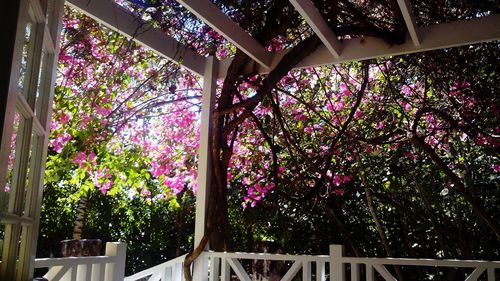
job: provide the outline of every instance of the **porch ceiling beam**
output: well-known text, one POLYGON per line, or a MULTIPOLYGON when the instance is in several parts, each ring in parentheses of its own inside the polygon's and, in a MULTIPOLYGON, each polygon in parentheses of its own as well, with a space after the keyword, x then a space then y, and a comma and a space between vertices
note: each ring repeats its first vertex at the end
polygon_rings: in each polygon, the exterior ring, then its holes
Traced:
MULTIPOLYGON (((474 19, 439 24, 419 28, 419 34, 421 37, 421 45, 415 46, 411 40, 407 40, 404 44, 398 45, 390 45, 380 39, 372 37, 354 38, 343 41, 343 51, 340 57, 335 58, 325 46, 320 47, 298 64, 296 68, 312 67, 339 63, 357 60, 361 60, 421 52, 439 49, 455 47, 491 41, 500 40, 500 14, 497 14, 474 19)), ((218 78, 225 77, 230 60, 221 61, 218 78)), ((272 66, 273 68, 286 53, 286 50, 275 54, 272 66)), ((259 68, 258 72, 264 74, 270 71, 266 68, 259 68)), ((249 73, 253 70, 248 67, 249 73)))
POLYGON ((420 41, 418 31, 418 27, 415 20, 414 14, 413 14, 411 5, 408 0, 398 0, 398 4, 402 13, 404 19, 409 33, 412 40, 415 46, 416 46, 420 45, 420 41))
POLYGON ((328 25, 321 14, 315 6, 311 0, 290 0, 291 3, 300 14, 306 21, 323 43, 325 46, 335 58, 339 58, 342 48, 341 43, 337 37, 328 25))
POLYGON ((201 76, 203 75, 205 66, 205 57, 200 55, 184 46, 180 43, 160 30, 153 28, 146 24, 141 24, 136 17, 110 0, 67 0, 66 3, 70 6, 82 12, 111 29, 124 35, 132 39, 142 45, 151 49, 160 55, 168 59, 179 63, 187 69, 201 76))
POLYGON ((271 61, 271 54, 256 40, 242 28, 221 11, 218 7, 208 0, 176 0, 187 9, 233 44, 239 49, 245 53, 255 61, 265 68, 269 68, 271 61))

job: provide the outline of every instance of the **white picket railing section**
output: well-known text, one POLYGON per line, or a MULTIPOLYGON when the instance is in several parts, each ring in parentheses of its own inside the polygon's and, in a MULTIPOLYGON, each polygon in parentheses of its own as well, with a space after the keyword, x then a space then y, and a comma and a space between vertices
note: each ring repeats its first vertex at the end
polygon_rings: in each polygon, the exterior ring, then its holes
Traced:
MULTIPOLYGON (((370 258, 344 257, 343 245, 330 245, 330 255, 317 256, 297 255, 286 255, 250 253, 204 252, 198 257, 204 262, 205 276, 200 276, 194 280, 223 281, 234 280, 235 276, 241 281, 252 281, 251 275, 247 272, 248 262, 245 270, 244 260, 251 262, 260 261, 280 261, 290 265, 287 272, 280 280, 289 281, 299 278, 304 281, 343 281, 347 280, 356 281, 362 280, 371 281, 379 280, 392 281, 397 280, 385 266, 411 266, 436 268, 443 267, 458 269, 465 269, 470 271, 464 281, 475 281, 483 275, 489 281, 497 281, 495 271, 500 269, 500 261, 439 260, 433 259, 381 258, 370 258), (351 278, 346 278, 349 271, 351 278), (366 278, 360 277, 363 272, 366 278)), ((124 281, 184 281, 182 270, 184 255, 172 260, 125 278, 124 281)))
POLYGON ((105 256, 83 257, 51 258, 35 259, 35 268, 49 268, 48 272, 43 277, 50 281, 122 281, 124 278, 125 270, 126 248, 126 244, 118 242, 107 242, 105 256))
POLYGON ((124 281, 140 281, 144 280, 151 281, 184 281, 183 268, 183 263, 186 255, 184 255, 155 266, 130 276, 124 278, 124 281))
MULTIPOLYGON (((468 274, 464 281, 476 281, 482 276, 481 280, 496 281, 498 276, 495 271, 500 269, 500 261, 439 260, 431 259, 381 258, 345 257, 342 245, 330 245, 330 255, 315 256, 301 255, 284 255, 260 253, 203 252, 198 259, 202 260, 204 276, 195 276, 195 280, 210 281, 226 281, 238 279, 244 281, 252 281, 252 275, 248 273, 252 265, 261 261, 280 263, 284 267, 288 267, 287 272, 281 277, 281 281, 290 281, 300 279, 304 281, 358 281, 362 280, 371 281, 398 281, 388 268, 394 266, 413 267, 465 269, 468 274)), ((44 277, 51 281, 184 281, 183 270, 184 255, 145 270, 128 277, 124 277, 126 247, 125 243, 106 243, 106 256, 92 257, 80 257, 37 259, 35 263, 35 268, 49 268, 48 272, 44 277)))
POLYGON ((383 280, 388 281, 398 281, 387 269, 386 266, 406 266, 429 267, 436 268, 443 267, 472 270, 470 274, 466 277, 465 281, 476 281, 485 273, 488 281, 495 281, 495 270, 500 269, 500 261, 455 260, 421 259, 397 258, 373 258, 351 257, 344 257, 343 254, 343 245, 330 245, 330 264, 332 267, 332 281, 345 281, 345 265, 350 264, 351 281, 356 281, 360 280, 360 271, 361 266, 365 266, 366 278, 367 281, 383 280), (380 275, 381 279, 376 279, 376 272, 380 275))

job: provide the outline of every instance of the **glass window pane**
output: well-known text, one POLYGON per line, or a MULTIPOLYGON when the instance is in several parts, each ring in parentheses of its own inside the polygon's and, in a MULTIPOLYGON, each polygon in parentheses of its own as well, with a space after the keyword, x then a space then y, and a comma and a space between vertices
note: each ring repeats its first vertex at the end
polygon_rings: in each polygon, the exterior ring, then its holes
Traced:
POLYGON ((38 187, 35 182, 38 175, 34 173, 40 173, 39 167, 34 166, 40 163, 39 159, 34 158, 41 155, 36 154, 40 153, 42 148, 43 142, 43 136, 39 136, 33 133, 31 140, 29 156, 28 163, 28 168, 26 174, 25 195, 23 203, 24 208, 23 213, 24 216, 28 216, 31 215, 30 208, 31 210, 33 196, 35 196, 38 187))
POLYGON ((34 27, 32 23, 28 22, 26 25, 25 29, 23 49, 22 56, 21 64, 20 73, 18 84, 18 86, 26 96, 27 94, 25 90, 26 84, 28 80, 27 78, 27 74, 30 58, 30 50, 32 49, 34 33, 33 27, 34 27))
POLYGON ((0 262, 2 259, 3 249, 5 233, 5 226, 4 224, 0 224, 0 262))
POLYGON ((7 175, 7 179, 6 184, 3 189, 0 193, 0 211, 7 211, 9 196, 12 187, 13 171, 16 153, 16 146, 18 133, 20 122, 20 114, 16 111, 14 116, 13 133, 11 139, 10 151, 8 160, 7 175))
POLYGON ((46 90, 45 83, 50 83, 47 78, 50 74, 47 74, 46 63, 47 65, 47 53, 45 49, 42 49, 42 52, 40 66, 38 76, 37 88, 36 93, 36 97, 35 116, 39 116, 41 112, 42 102, 44 100, 39 98, 43 96, 47 95, 46 90))

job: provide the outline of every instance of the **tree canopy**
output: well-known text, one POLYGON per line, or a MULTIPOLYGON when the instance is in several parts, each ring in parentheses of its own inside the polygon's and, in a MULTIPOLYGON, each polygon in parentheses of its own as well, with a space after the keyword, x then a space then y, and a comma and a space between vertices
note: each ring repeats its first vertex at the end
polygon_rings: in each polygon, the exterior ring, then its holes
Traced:
MULTIPOLYGON (((213 1, 228 15, 270 50, 291 49, 268 75, 249 74, 245 67, 251 59, 193 16, 175 1, 116 1, 137 15, 139 19, 165 31, 201 54, 233 58, 227 75, 219 85, 214 116, 212 154, 214 163, 206 237, 213 249, 254 250, 264 241, 276 243, 282 250, 292 253, 324 253, 330 243, 344 243, 351 255, 498 259, 499 240, 500 144, 499 47, 497 42, 382 59, 303 69, 292 68, 320 45, 320 41, 286 1, 213 1)), ((144 268, 148 254, 140 244, 146 238, 149 246, 159 248, 153 259, 166 259, 190 249, 196 179, 201 83, 197 77, 74 11, 66 10, 44 195, 41 252, 46 252, 50 239, 69 235, 77 200, 84 195, 92 198, 87 217, 87 235, 109 239, 123 239, 128 241, 131 271, 144 268), (55 213, 60 219, 54 228, 55 213)), ((346 37, 377 36, 392 44, 401 43, 406 32, 405 26, 392 1, 314 1, 337 35, 346 37)), ((426 1, 413 4, 419 25, 480 16, 498 11, 494 1, 426 1)), ((428 279, 432 273, 418 272, 428 279)))

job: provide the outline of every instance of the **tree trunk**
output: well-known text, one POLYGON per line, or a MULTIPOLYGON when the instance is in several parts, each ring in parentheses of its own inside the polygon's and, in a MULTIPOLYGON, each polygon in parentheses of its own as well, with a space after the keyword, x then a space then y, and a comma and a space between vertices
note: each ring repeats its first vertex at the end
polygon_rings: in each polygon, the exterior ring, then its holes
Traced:
POLYGON ((73 235, 73 239, 76 240, 81 240, 82 236, 83 229, 85 221, 85 217, 88 203, 88 198, 87 196, 83 196, 79 199, 78 203, 75 222, 74 226, 73 235))
POLYGON ((98 256, 101 254, 102 246, 102 241, 99 239, 82 239, 82 235, 83 229, 85 222, 85 218, 86 212, 88 205, 88 196, 82 196, 78 202, 76 215, 73 233, 73 239, 60 241, 52 253, 54 257, 69 257, 74 256, 78 257, 83 256, 98 256))
MULTIPOLYGON (((378 217, 376 207, 374 204, 373 199, 372 193, 361 162, 359 155, 356 155, 357 165, 358 163, 359 174, 364 187, 367 203, 368 208, 374 222, 382 244, 386 252, 389 257, 394 257, 394 252, 390 245, 388 241, 385 233, 385 229, 378 217)), ((403 281, 403 274, 398 266, 394 266, 395 271, 397 276, 398 276, 398 280, 403 281)))

